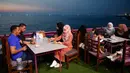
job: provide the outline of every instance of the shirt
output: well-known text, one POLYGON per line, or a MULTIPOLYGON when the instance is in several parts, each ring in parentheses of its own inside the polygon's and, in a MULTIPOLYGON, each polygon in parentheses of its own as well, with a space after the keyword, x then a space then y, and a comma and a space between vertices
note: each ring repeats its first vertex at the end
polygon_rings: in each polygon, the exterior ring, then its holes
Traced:
MULTIPOLYGON (((13 34, 11 34, 8 38, 9 47, 10 46, 15 46, 16 48, 16 50, 18 50, 22 48, 22 46, 20 44, 20 39, 16 36, 13 34)), ((19 52, 15 54, 11 54, 12 60, 16 60, 17 58, 21 58, 23 54, 23 51, 19 52)))
POLYGON ((23 33, 19 33, 21 34, 17 37, 23 41, 25 41, 25 37, 23 33))

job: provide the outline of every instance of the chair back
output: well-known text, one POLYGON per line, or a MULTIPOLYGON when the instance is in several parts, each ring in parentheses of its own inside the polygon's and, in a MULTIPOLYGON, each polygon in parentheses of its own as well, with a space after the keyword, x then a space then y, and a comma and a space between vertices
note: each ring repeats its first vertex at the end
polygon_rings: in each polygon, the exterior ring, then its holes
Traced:
POLYGON ((80 38, 81 33, 79 32, 77 33, 76 44, 76 49, 79 53, 79 50, 80 38))
POLYGON ((11 62, 11 54, 10 47, 9 46, 7 38, 8 39, 7 37, 4 37, 5 45, 6 53, 5 57, 6 55, 6 63, 7 63, 9 68, 12 67, 11 62))
POLYGON ((72 32, 73 36, 73 38, 72 42, 73 48, 76 48, 77 46, 77 33, 76 32, 72 32))
POLYGON ((130 56, 130 46, 127 45, 127 41, 124 41, 123 46, 123 52, 122 61, 123 65, 130 65, 130 60, 129 62, 130 56))
POLYGON ((2 42, 2 54, 5 58, 6 52, 5 41, 6 43, 5 38, 7 36, 3 36, 1 40, 2 42))
POLYGON ((86 37, 85 35, 85 50, 89 51, 87 50, 91 49, 91 40, 92 40, 89 33, 88 32, 86 37))
POLYGON ((100 49, 100 40, 98 36, 98 41, 96 41, 93 39, 92 38, 90 42, 91 44, 91 50, 94 50, 92 51, 96 50, 97 54, 97 59, 99 57, 100 49))

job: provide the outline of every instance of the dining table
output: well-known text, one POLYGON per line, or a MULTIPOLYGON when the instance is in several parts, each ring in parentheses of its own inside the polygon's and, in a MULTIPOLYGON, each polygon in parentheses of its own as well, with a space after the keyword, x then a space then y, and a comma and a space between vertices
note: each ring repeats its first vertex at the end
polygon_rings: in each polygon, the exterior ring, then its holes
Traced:
MULTIPOLYGON (((59 51, 59 56, 61 52, 61 51, 63 48, 67 48, 68 47, 62 44, 59 44, 55 42, 49 42, 47 37, 45 37, 41 39, 34 39, 36 40, 36 44, 27 44, 27 45, 29 48, 34 57, 35 71, 35 73, 39 73, 38 72, 37 57, 39 56, 42 56, 46 54, 53 53, 56 51, 59 51)), ((59 67, 60 73, 62 69, 62 66, 59 67)), ((60 64, 61 66, 61 62, 60 60, 60 64)), ((27 39, 29 39, 28 37, 27 39)), ((60 58, 62 58, 61 56, 60 58)))

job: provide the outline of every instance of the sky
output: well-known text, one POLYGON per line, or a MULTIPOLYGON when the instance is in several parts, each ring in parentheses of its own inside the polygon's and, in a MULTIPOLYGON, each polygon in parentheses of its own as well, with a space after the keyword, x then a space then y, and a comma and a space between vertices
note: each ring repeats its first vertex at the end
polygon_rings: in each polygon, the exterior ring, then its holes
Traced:
POLYGON ((49 13, 66 14, 119 14, 127 12, 130 13, 130 7, 129 9, 130 5, 129 7, 130 3, 130 0, 0 0, 0 12, 42 12, 49 13))

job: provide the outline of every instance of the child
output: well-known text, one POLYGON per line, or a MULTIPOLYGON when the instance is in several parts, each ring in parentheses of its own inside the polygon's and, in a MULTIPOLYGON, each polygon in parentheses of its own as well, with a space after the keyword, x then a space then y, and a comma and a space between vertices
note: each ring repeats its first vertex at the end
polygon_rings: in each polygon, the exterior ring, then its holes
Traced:
MULTIPOLYGON (((100 40, 100 44, 103 40, 104 36, 100 34, 94 34, 92 39, 96 41, 98 41, 98 36, 100 40)), ((101 54, 104 54, 104 45, 103 47, 101 43, 100 48, 99 50, 101 54)), ((97 51, 97 49, 92 49, 93 51, 97 51)))

